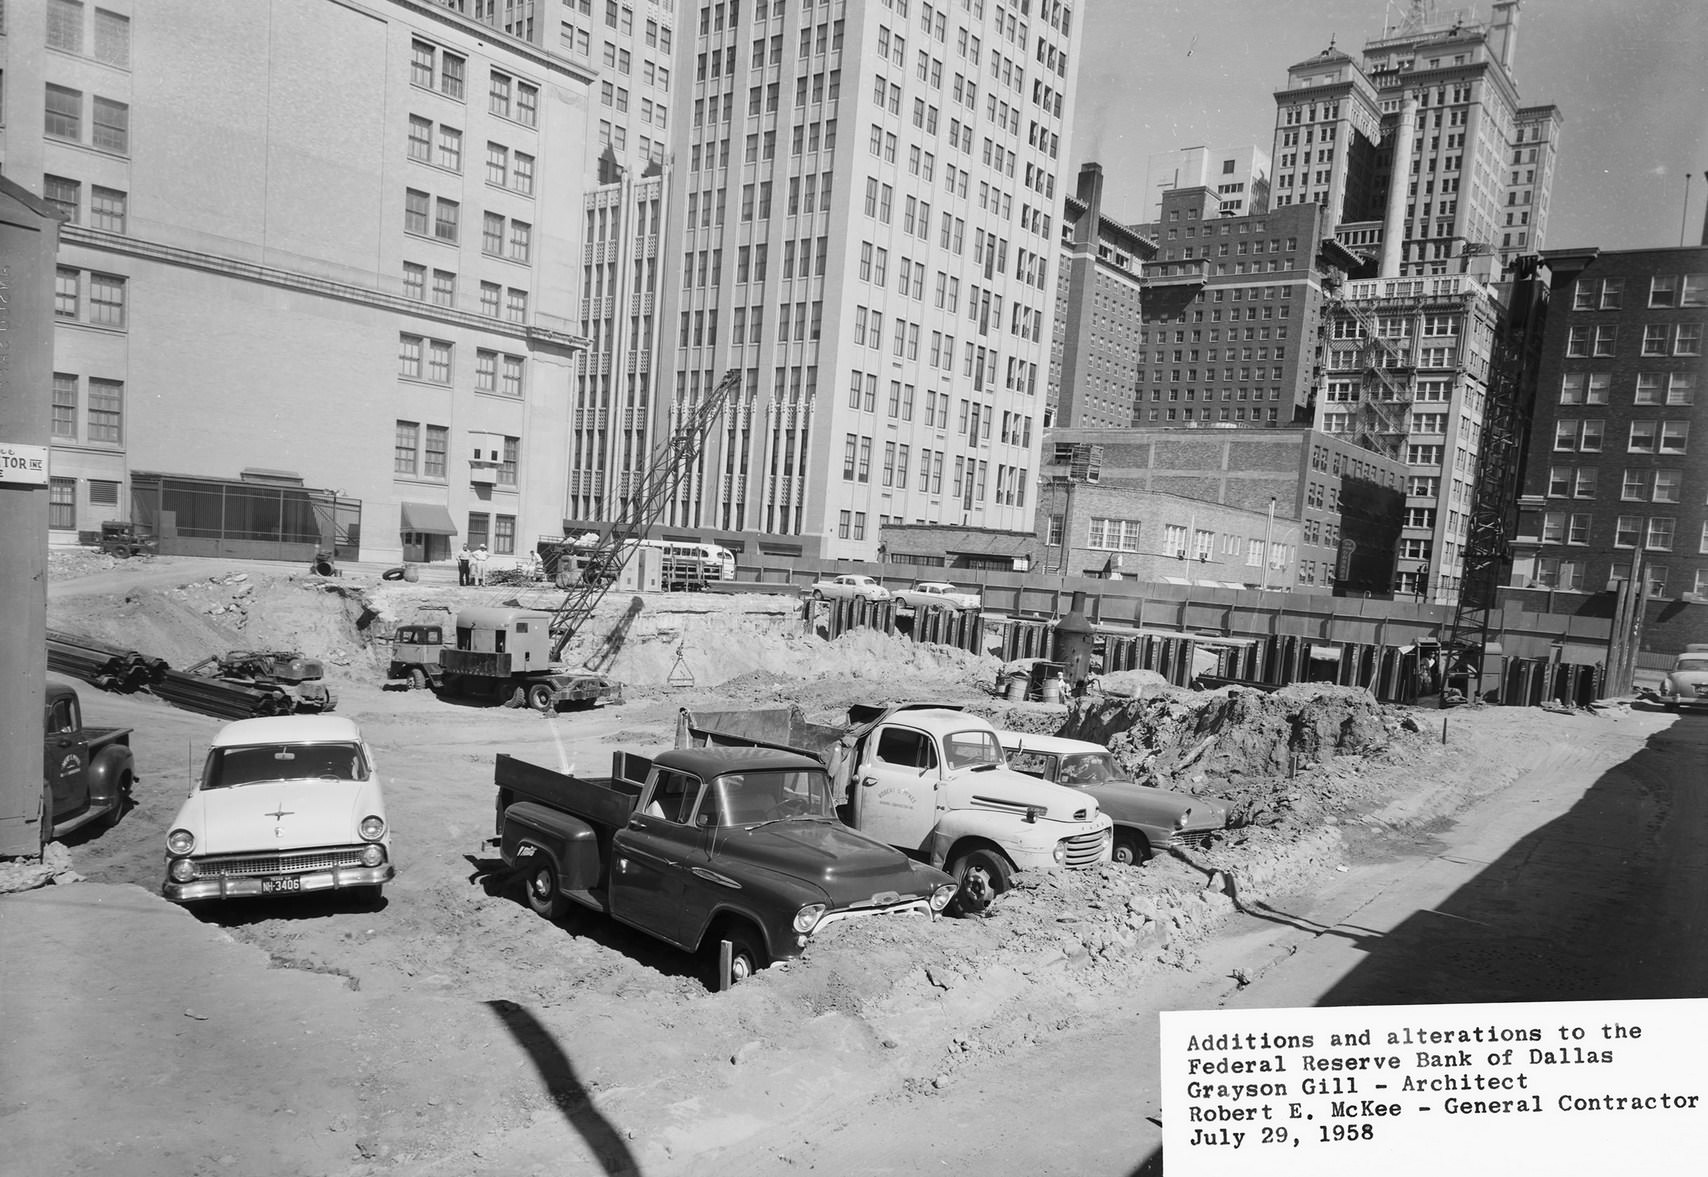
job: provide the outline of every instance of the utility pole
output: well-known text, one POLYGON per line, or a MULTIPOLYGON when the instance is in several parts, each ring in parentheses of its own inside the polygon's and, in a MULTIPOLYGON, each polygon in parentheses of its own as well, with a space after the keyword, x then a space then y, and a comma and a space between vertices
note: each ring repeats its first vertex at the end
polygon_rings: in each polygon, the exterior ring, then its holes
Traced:
POLYGON ((1261 584, 1261 589, 1266 591, 1268 587, 1269 569, 1272 562, 1272 544, 1276 503, 1276 496, 1271 495, 1269 500, 1268 517, 1262 563, 1263 568, 1261 584))

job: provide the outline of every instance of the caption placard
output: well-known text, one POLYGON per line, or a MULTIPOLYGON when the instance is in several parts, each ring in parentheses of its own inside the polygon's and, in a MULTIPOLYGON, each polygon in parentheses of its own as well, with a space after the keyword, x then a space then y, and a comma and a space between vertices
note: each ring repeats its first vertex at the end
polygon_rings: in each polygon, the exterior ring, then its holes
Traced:
POLYGON ((1438 1173, 1457 1164, 1482 1173, 1493 1162, 1509 1162, 1533 1171, 1587 1172, 1599 1165, 1636 1172, 1647 1162, 1669 1169, 1708 1151, 1708 999, 1692 1000, 1182 1011, 1161 1014, 1163 1133, 1167 1170, 1172 1177, 1301 1174, 1438 1173))

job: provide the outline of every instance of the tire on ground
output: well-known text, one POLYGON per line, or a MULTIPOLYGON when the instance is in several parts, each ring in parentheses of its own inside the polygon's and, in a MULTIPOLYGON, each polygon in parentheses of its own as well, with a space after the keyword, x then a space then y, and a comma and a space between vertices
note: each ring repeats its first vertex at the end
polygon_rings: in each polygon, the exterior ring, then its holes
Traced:
POLYGON ((1011 870, 1005 858, 997 850, 981 847, 969 851, 959 856, 949 864, 948 871, 961 885, 948 909, 953 915, 968 915, 982 913, 995 897, 1011 887, 1011 870))

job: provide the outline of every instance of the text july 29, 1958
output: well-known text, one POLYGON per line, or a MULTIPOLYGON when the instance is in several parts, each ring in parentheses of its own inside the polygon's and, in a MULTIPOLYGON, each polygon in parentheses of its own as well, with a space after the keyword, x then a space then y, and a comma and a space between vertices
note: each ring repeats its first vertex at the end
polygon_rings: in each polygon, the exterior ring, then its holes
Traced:
POLYGON ((1365 1172, 1378 1151, 1389 1172, 1426 1149, 1432 1171, 1461 1151, 1467 1160, 1509 1154, 1532 1162, 1557 1150, 1577 1170, 1585 1158, 1582 1140, 1620 1139, 1620 1167, 1630 1164, 1630 1128, 1672 1142, 1669 1149, 1708 1142, 1708 1114, 1696 1065, 1708 1043, 1708 1001, 1381 1007, 1258 1011, 1186 1011, 1162 1014, 1164 1143, 1169 1173, 1338 1172, 1337 1155, 1346 1157, 1345 1170, 1365 1172))

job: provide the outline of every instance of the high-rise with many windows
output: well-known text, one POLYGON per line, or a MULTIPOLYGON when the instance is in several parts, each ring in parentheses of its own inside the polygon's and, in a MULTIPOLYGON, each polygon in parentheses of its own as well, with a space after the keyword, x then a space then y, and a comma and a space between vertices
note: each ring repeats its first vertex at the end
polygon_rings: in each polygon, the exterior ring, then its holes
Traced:
POLYGON ((664 216, 675 178, 668 155, 675 122, 669 105, 682 83, 673 74, 678 0, 560 0, 557 47, 597 71, 582 206, 579 328, 590 344, 577 361, 572 393, 564 510, 566 520, 594 526, 615 516, 649 461, 653 440, 650 422, 659 331, 658 300, 665 258, 660 248, 664 216))
POLYGON ((52 527, 64 536, 147 510, 167 550, 282 553, 321 543, 366 559, 447 559, 455 536, 502 554, 527 550, 529 534, 559 526, 570 365, 581 344, 574 330, 577 224, 557 212, 580 203, 590 72, 506 29, 523 6, 276 0, 268 5, 145 6, 132 0, 52 0, 7 8, 0 52, 7 103, 0 141, 6 170, 64 215, 55 302, 52 527))
POLYGON ((1050 0, 747 0, 719 0, 682 11, 674 107, 676 179, 664 245, 672 281, 664 294, 657 394, 661 428, 709 394, 727 369, 741 370, 742 380, 669 514, 668 527, 716 532, 734 547, 871 559, 884 522, 948 522, 1007 529, 1029 528, 1045 392, 1055 283, 1058 173, 1067 154, 1079 25, 1071 6, 1050 0))

